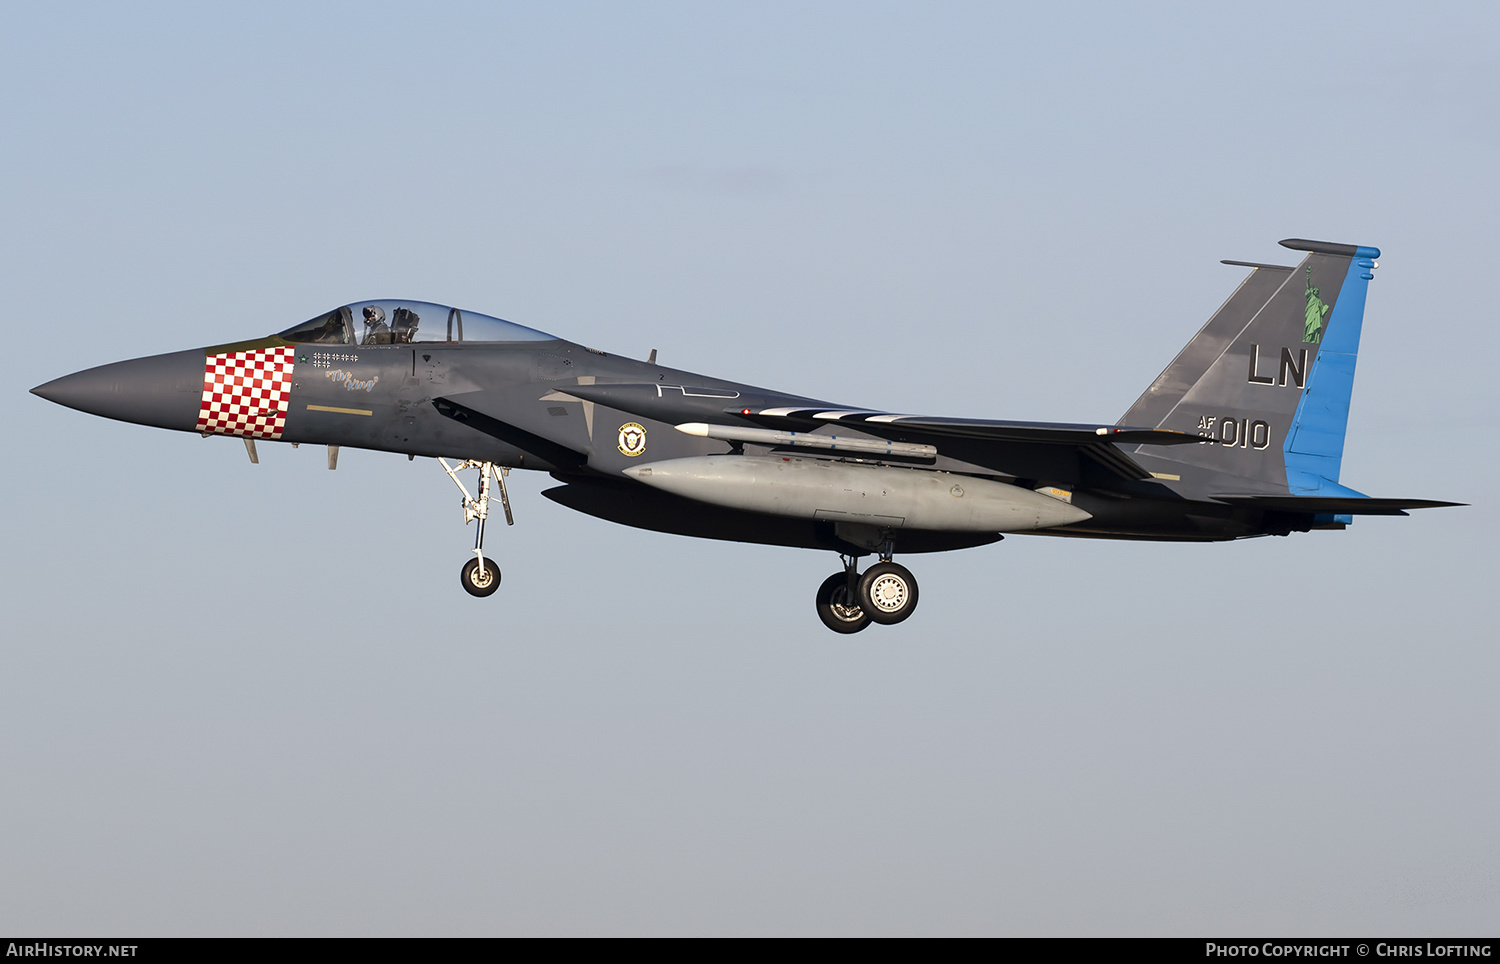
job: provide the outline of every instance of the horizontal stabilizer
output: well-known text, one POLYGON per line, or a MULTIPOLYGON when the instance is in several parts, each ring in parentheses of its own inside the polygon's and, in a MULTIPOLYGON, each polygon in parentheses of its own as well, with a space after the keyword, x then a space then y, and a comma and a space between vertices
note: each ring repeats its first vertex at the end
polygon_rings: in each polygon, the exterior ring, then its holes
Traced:
POLYGON ((1355 497, 1305 497, 1270 495, 1213 495, 1215 500, 1232 504, 1303 513, 1351 515, 1356 514, 1379 515, 1405 514, 1403 510, 1412 509, 1461 506, 1466 504, 1434 500, 1355 497))

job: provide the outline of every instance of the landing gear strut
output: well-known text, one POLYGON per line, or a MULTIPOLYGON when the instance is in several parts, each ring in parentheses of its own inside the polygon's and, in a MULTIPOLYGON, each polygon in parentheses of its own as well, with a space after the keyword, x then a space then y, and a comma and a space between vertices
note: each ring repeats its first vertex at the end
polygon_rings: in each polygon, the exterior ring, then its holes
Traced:
POLYGON ((476 558, 465 564, 461 571, 461 583, 466 591, 477 597, 487 596, 499 589, 501 574, 497 566, 483 554, 483 543, 490 500, 490 483, 492 478, 498 485, 501 503, 508 525, 515 525, 505 484, 508 468, 490 462, 471 460, 452 466, 443 458, 438 458, 440 464, 462 493, 465 522, 477 521, 477 526, 474 553, 476 558), (479 469, 478 496, 472 496, 458 477, 457 472, 472 468, 479 469))
POLYGON ((891 545, 888 541, 881 549, 881 561, 867 569, 863 575, 857 573, 857 556, 843 555, 845 571, 828 577, 819 588, 816 598, 816 608, 821 621, 835 632, 850 634, 861 631, 872 622, 889 625, 903 621, 914 612, 918 598, 917 582, 909 570, 891 560, 891 545))

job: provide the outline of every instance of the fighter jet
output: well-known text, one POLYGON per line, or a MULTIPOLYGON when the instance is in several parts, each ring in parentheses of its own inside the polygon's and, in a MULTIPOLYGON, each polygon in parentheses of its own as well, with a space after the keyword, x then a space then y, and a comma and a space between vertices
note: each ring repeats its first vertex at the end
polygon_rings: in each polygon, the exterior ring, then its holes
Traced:
POLYGON ((256 440, 327 445, 330 470, 345 446, 434 458, 462 491, 466 522, 477 523, 473 557, 460 571, 463 589, 480 598, 496 592, 502 576, 483 548, 494 483, 508 523, 514 521, 504 482, 511 468, 547 472, 561 484, 542 493, 558 504, 616 523, 680 535, 833 551, 843 563, 816 591, 816 612, 827 627, 842 634, 906 620, 918 605, 918 581, 894 556, 981 546, 1015 533, 1094 538, 1206 542, 1346 527, 1356 515, 1406 515, 1406 510, 1459 503, 1371 497, 1340 484, 1340 467, 1366 296, 1380 252, 1372 247, 1292 239, 1280 244, 1306 254, 1297 266, 1225 261, 1251 270, 1237 289, 1117 422, 1094 425, 925 416, 822 401, 666 367, 597 350, 495 317, 426 302, 392 299, 353 302, 266 337, 114 363, 58 378, 31 390, 47 400, 104 417, 186 432, 240 437, 257 462, 256 440), (470 493, 458 473, 478 469, 477 487, 470 493))

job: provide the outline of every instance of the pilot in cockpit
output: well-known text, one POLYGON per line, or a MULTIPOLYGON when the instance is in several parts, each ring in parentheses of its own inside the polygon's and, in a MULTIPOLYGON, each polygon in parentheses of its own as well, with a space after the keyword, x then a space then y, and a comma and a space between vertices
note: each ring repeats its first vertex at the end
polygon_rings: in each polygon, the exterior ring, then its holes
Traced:
POLYGON ((366 328, 362 343, 366 345, 381 344, 390 344, 392 340, 390 329, 386 323, 386 317, 384 309, 376 305, 371 305, 363 309, 364 321, 366 328))

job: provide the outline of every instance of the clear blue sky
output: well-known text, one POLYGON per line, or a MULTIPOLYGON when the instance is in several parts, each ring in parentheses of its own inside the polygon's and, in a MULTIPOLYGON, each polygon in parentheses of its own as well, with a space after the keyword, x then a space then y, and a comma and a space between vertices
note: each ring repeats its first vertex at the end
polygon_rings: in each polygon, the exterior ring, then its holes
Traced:
POLYGON ((0 10, 0 281, 6 324, 0 664, 0 931, 63 934, 1488 934, 1500 926, 1495 595, 1497 350, 1492 239, 1500 210, 1500 12, 1490 4, 793 4, 171 5, 8 5, 0 10), (852 404, 949 415, 1107 421, 1120 415, 1242 277, 1219 258, 1287 262, 1284 236, 1373 244, 1386 253, 1370 296, 1342 481, 1367 493, 1475 503, 1295 537, 1205 547, 1011 538, 993 547, 909 560, 922 583, 922 611, 904 626, 835 638, 814 617, 812 590, 838 563, 831 554, 686 540, 578 517, 538 496, 550 479, 512 475, 518 525, 490 533, 505 585, 482 602, 456 584, 469 540, 452 486, 431 461, 347 450, 332 474, 319 451, 264 443, 253 467, 239 444, 93 419, 26 394, 30 386, 97 363, 262 335, 357 298, 408 297, 462 305, 618 353, 852 404))

